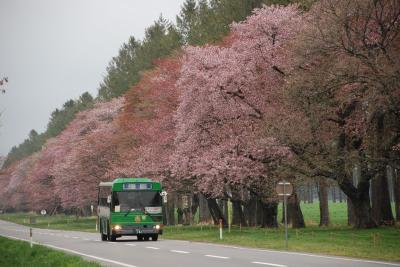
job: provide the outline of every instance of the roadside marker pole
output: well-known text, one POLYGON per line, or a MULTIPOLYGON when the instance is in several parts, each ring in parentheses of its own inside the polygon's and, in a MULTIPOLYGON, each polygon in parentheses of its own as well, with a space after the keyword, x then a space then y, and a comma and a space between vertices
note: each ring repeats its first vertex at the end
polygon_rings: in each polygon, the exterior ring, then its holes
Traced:
MULTIPOLYGON (((228 219, 229 233, 231 233, 232 216, 233 210, 233 209, 230 210, 232 211, 228 213, 228 219)), ((228 211, 230 206, 231 207, 233 206, 231 205, 232 203, 229 197, 228 199, 228 211)))
POLYGON ((220 219, 219 222, 220 238, 221 241, 223 238, 222 227, 223 223, 222 225, 222 219, 220 219))
POLYGON ((32 228, 30 228, 30 246, 32 249, 33 245, 33 239, 32 241, 33 237, 32 239, 33 232, 32 234, 32 228))
POLYGON ((285 249, 288 250, 288 233, 287 216, 287 197, 285 194, 284 199, 284 210, 285 216, 284 214, 285 218, 285 249))

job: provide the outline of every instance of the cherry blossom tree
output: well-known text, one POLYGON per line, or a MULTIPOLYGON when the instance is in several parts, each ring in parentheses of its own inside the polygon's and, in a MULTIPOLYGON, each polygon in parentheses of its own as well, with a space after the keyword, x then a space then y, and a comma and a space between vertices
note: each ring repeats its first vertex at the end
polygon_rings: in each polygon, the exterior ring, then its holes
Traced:
POLYGON ((18 162, 7 168, 1 176, 2 184, 3 185, 2 190, 0 193, 4 207, 4 208, 9 209, 26 211, 31 209, 31 205, 32 192, 30 189, 30 183, 26 178, 27 174, 32 167, 33 162, 36 160, 37 154, 34 154, 18 162))
POLYGON ((97 198, 97 187, 99 182, 111 179, 106 175, 109 167, 114 160, 117 160, 116 151, 118 147, 114 143, 110 141, 118 131, 114 119, 122 107, 123 101, 120 97, 111 101, 97 104, 93 109, 79 113, 76 118, 62 133, 59 137, 59 144, 63 147, 64 153, 56 159, 50 171, 50 175, 55 177, 54 181, 56 194, 60 197, 62 206, 67 209, 84 209, 95 203, 97 198))
POLYGON ((148 177, 158 180, 164 180, 164 186, 171 186, 169 159, 174 149, 173 143, 175 134, 174 127, 175 123, 174 116, 178 103, 178 97, 179 93, 175 85, 180 73, 180 58, 178 54, 167 59, 161 60, 156 63, 156 68, 143 74, 141 81, 129 91, 125 94, 125 103, 123 111, 119 117, 121 127, 133 144, 130 148, 120 151, 123 159, 114 166, 113 172, 135 177, 148 177))
POLYGON ((296 5, 285 7, 267 7, 257 10, 245 22, 232 25, 232 37, 228 46, 222 47, 212 46, 187 48, 180 78, 177 84, 182 91, 177 116, 176 152, 172 161, 175 176, 183 183, 192 185, 205 194, 214 197, 223 197, 230 196, 227 187, 239 192, 244 189, 254 192, 264 198, 271 197, 271 189, 274 179, 273 172, 279 164, 281 160, 289 156, 289 150, 272 137, 265 137, 264 130, 266 115, 270 108, 270 96, 284 84, 283 75, 288 67, 285 46, 296 34, 300 28, 301 17, 296 5))
MULTIPOLYGON (((309 134, 297 136, 278 127, 279 137, 288 138, 284 143, 288 144, 301 163, 294 166, 296 170, 310 176, 321 176, 336 180, 355 207, 356 227, 373 227, 377 224, 372 217, 369 194, 370 179, 383 182, 387 180, 384 178, 386 165, 390 163, 389 151, 399 139, 398 117, 399 97, 398 63, 399 57, 399 22, 400 7, 397 1, 365 1, 325 0, 316 4, 308 15, 307 23, 302 35, 293 51, 293 59, 300 60, 293 65, 298 67, 288 77, 287 93, 292 110, 297 110, 287 117, 282 111, 284 121, 290 122, 289 117, 298 114, 305 119, 306 124, 298 124, 309 134), (357 165, 362 174, 357 184, 353 185, 352 169, 357 165)), ((389 204, 384 207, 379 204, 378 209, 387 212, 387 221, 393 221, 389 204)), ((388 192, 380 191, 379 196, 387 196, 388 192)), ((382 191, 386 187, 381 184, 377 188, 382 191)))

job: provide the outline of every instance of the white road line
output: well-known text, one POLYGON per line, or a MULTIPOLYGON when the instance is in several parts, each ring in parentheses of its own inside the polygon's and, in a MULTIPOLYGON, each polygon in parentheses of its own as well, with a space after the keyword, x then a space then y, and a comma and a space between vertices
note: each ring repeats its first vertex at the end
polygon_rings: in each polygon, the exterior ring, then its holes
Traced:
POLYGON ((253 261, 255 262, 251 262, 251 263, 256 264, 265 265, 277 267, 287 267, 286 265, 276 264, 272 263, 260 262, 253 261))
MULTIPOLYGON (((40 245, 64 251, 76 254, 82 256, 95 259, 102 261, 111 263, 126 267, 137 267, 137 266, 116 261, 104 258, 98 257, 93 255, 82 253, 77 251, 64 248, 56 246, 50 245, 51 244, 40 243, 40 245)), ((11 236, 6 235, 2 235, 5 237, 14 239, 22 241, 29 242, 29 240, 27 240, 11 236)), ((35 244, 39 245, 39 243, 35 242, 32 243, 35 244)))
POLYGON ((90 239, 85 238, 82 240, 89 241, 90 241, 90 239))
POLYGON ((136 244, 124 244, 127 246, 136 246, 136 244))
POLYGON ((217 258, 222 259, 229 259, 229 257, 222 256, 212 255, 204 255, 207 257, 217 258))
POLYGON ((159 250, 161 248, 155 247, 145 247, 148 249, 159 250))
POLYGON ((334 260, 339 260, 355 262, 361 262, 379 264, 400 267, 400 264, 392 262, 377 261, 371 260, 367 260, 352 258, 348 258, 337 256, 318 255, 316 254, 297 252, 292 252, 275 250, 267 249, 258 249, 242 247, 237 247, 233 246, 216 244, 210 243, 190 241, 174 240, 176 242, 189 243, 193 244, 204 245, 220 247, 225 247, 229 248, 229 247, 242 250, 246 250, 262 252, 277 253, 281 254, 296 255, 327 259, 334 260))
POLYGON ((170 250, 171 252, 183 254, 189 254, 190 252, 178 250, 170 250))

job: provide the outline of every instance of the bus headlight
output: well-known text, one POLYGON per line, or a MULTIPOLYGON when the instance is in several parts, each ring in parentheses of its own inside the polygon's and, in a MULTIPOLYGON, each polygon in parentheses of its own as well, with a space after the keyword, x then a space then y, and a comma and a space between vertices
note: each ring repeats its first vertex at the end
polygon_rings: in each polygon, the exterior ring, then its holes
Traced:
POLYGON ((121 226, 119 225, 115 225, 114 228, 116 230, 121 230, 121 226))
POLYGON ((161 228, 160 225, 155 225, 154 228, 158 230, 161 228))

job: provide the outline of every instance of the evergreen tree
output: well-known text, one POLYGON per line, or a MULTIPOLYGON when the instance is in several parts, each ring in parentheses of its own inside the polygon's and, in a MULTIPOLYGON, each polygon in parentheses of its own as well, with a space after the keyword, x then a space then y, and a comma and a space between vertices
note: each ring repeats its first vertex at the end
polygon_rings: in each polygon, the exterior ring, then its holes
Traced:
POLYGON ((98 98, 102 100, 107 100, 121 95, 140 80, 140 74, 144 71, 152 68, 155 60, 162 58, 168 55, 173 51, 181 46, 181 36, 173 25, 161 16, 153 25, 146 29, 143 41, 138 41, 132 36, 127 43, 123 44, 119 52, 118 56, 112 59, 107 68, 107 74, 103 81, 100 85, 98 98))

